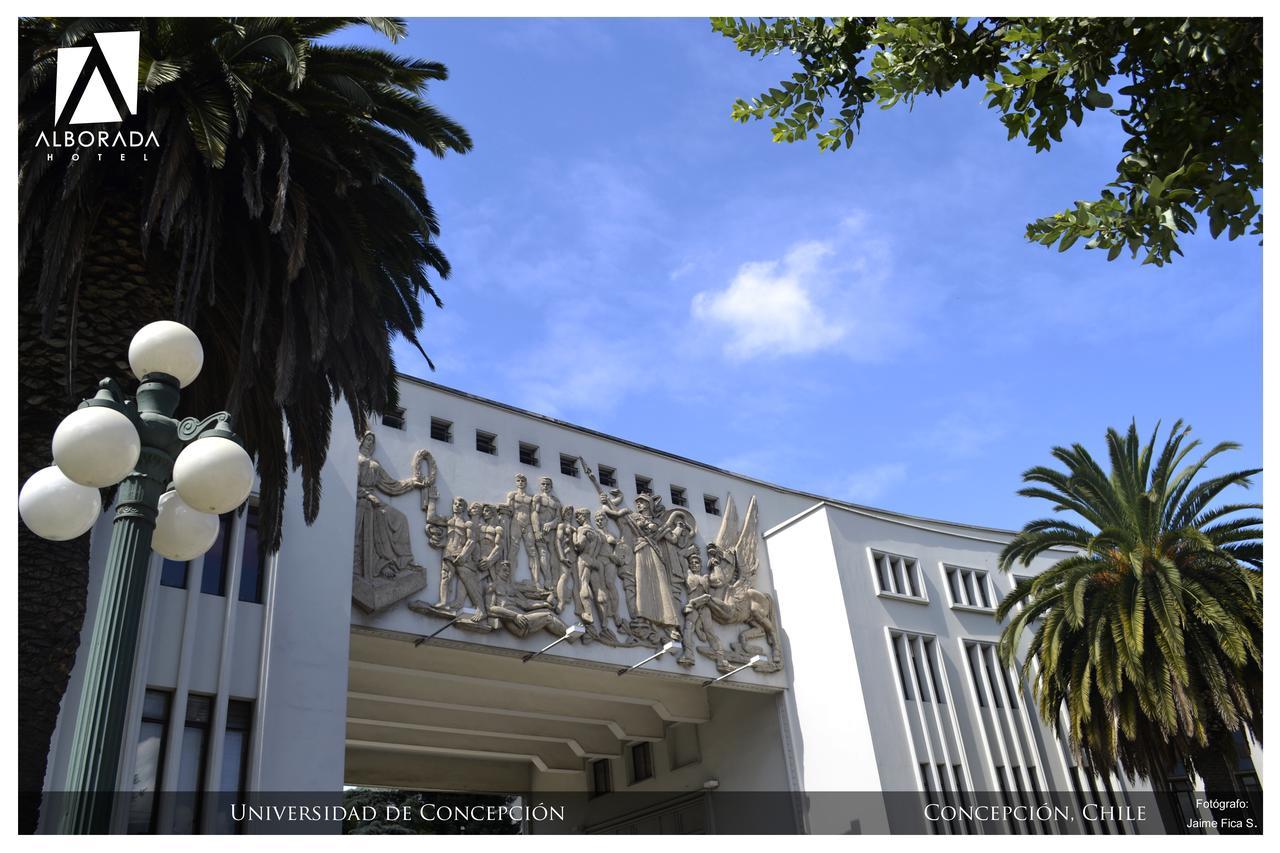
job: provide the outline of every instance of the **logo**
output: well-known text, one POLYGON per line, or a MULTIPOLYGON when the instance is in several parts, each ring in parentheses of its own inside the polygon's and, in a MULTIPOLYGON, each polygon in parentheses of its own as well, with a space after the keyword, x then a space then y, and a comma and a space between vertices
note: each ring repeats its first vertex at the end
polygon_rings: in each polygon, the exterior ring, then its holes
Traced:
POLYGON ((93 34, 93 47, 58 48, 55 87, 55 125, 118 123, 137 112, 139 47, 140 35, 138 31, 93 34))

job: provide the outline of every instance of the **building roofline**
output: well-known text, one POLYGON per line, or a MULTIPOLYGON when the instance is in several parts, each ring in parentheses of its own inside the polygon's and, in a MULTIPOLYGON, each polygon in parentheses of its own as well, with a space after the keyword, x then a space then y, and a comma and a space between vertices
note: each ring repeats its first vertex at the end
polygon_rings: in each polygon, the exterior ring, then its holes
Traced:
MULTIPOLYGON (((960 528, 1008 537, 1016 535, 1017 531, 1007 529, 925 517, 853 503, 777 484, 758 478, 714 466, 707 463, 587 427, 572 423, 411 375, 397 372, 397 378, 438 391, 587 435, 620 444, 719 474, 759 485, 773 490, 811 499, 819 505, 824 504, 844 510, 914 527, 937 525, 954 528, 960 528)), ((794 517, 770 529, 775 530, 798 518, 794 517)), ((817 507, 811 507, 799 515, 804 515, 817 507)))

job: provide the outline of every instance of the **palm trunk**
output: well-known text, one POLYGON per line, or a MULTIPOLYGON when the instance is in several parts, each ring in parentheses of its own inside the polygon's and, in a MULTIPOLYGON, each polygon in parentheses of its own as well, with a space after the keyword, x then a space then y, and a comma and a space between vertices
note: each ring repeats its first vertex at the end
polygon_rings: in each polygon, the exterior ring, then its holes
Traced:
MULTIPOLYGON (((50 441, 57 424, 84 397, 91 396, 100 378, 109 377, 128 379, 127 348, 132 335, 143 324, 170 316, 171 288, 144 259, 140 245, 140 214, 132 200, 109 202, 101 214, 84 267, 77 297, 68 296, 67 304, 59 307, 50 334, 43 334, 34 283, 38 270, 28 268, 20 282, 19 317, 19 485, 38 469, 51 463, 50 441)), ((18 713, 19 831, 27 834, 36 830, 50 747, 61 703, 75 659, 86 609, 90 535, 59 544, 34 537, 19 521, 18 713)))

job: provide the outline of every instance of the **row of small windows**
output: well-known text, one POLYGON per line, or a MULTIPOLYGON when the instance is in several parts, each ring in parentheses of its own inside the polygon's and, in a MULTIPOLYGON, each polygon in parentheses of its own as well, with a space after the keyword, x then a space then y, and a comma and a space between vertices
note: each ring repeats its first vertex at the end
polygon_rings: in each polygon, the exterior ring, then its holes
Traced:
MULTIPOLYGON (((927 602, 924 579, 919 559, 873 550, 870 552, 878 594, 927 602)), ((994 610, 995 596, 988 571, 949 565, 944 565, 951 607, 987 610, 994 610)))
MULTIPOLYGON (((251 503, 245 508, 246 520, 241 545, 241 564, 238 595, 238 601, 261 604, 263 600, 264 573, 259 548, 259 511, 256 503, 251 503)), ((199 590, 204 594, 226 597, 226 583, 230 572, 232 552, 229 544, 237 512, 233 510, 220 516, 218 532, 213 545, 204 555, 199 590)), ((166 559, 162 563, 160 584, 164 586, 180 589, 187 589, 190 563, 166 559)))
MULTIPOLYGON (((430 420, 430 435, 433 440, 449 443, 454 441, 453 422, 432 416, 430 420)), ((541 467, 540 450, 537 445, 526 442, 518 442, 518 459, 520 464, 532 467, 541 467)), ((497 456, 497 436, 493 433, 477 429, 475 433, 475 448, 478 452, 497 456)), ((572 477, 581 477, 579 457, 566 454, 559 454, 559 465, 561 474, 572 477)), ((598 465, 598 480, 602 487, 618 488, 616 469, 605 465, 598 465)), ((670 489, 670 501, 673 506, 689 507, 689 499, 685 488, 672 485, 670 489)), ((402 408, 383 417, 383 424, 399 429, 404 429, 404 412, 402 408)), ((635 490, 637 494, 653 494, 652 479, 638 474, 635 478, 635 490)), ((720 515, 719 499, 711 495, 703 495, 703 511, 711 515, 720 515)))
MULTIPOLYGON (((157 833, 159 791, 167 789, 174 792, 171 832, 185 834, 200 833, 206 789, 206 770, 210 757, 214 696, 188 693, 180 738, 175 784, 166 786, 164 777, 166 746, 170 739, 172 692, 148 688, 145 694, 134 761, 133 786, 128 809, 128 833, 157 833)), ((253 709, 253 702, 232 699, 227 702, 225 729, 222 744, 222 759, 217 791, 234 798, 242 798, 245 790, 253 709)), ((227 814, 219 811, 216 832, 235 832, 227 814)))
MULTIPOLYGON (((668 726, 665 736, 665 740, 668 769, 673 771, 700 761, 701 755, 696 725, 689 723, 676 723, 668 726)), ((633 785, 654 778, 656 774, 653 742, 641 741, 629 745, 626 749, 624 760, 628 785, 633 785)), ((593 761, 588 765, 589 793, 592 798, 614 791, 612 759, 602 758, 593 761)))

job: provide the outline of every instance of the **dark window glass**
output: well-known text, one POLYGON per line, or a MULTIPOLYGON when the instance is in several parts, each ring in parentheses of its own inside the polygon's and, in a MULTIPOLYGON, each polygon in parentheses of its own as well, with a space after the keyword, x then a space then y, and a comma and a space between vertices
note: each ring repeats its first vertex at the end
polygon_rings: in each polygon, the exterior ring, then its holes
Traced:
POLYGON ((452 423, 438 418, 432 418, 430 424, 430 434, 432 439, 443 442, 452 442, 452 423))
POLYGON ((670 490, 671 501, 674 506, 687 507, 687 502, 686 492, 683 488, 672 486, 670 490))
POLYGON ((592 785, 591 796, 598 796, 608 793, 612 790, 611 768, 609 759, 597 759, 590 764, 592 785))
POLYGON ((398 407, 388 409, 388 410, 383 416, 382 421, 383 425, 392 428, 403 431, 405 423, 405 409, 398 407))
POLYGON ((157 801, 156 793, 160 787, 164 758, 164 745, 169 717, 170 693, 162 691, 146 690, 139 733, 134 759, 133 790, 129 805, 127 831, 132 834, 154 833, 157 801))
POLYGON ((212 715, 212 696, 188 694, 186 716, 180 748, 181 749, 174 812, 174 833, 191 834, 199 831, 200 808, 204 785, 205 764, 210 720, 212 715))
POLYGON ((259 513, 257 504, 250 504, 246 510, 246 522, 242 548, 242 561, 240 579, 239 600, 252 603, 263 603, 263 563, 259 551, 259 513))
POLYGON ((652 494, 652 482, 650 478, 644 477, 637 475, 635 480, 636 490, 636 494, 652 494))
POLYGON ((940 704, 945 704, 945 695, 941 688, 941 684, 936 666, 934 642, 931 639, 924 642, 924 653, 927 660, 929 670, 930 678, 932 682, 934 699, 940 704))
POLYGON ((602 486, 613 487, 617 487, 616 473, 615 468, 602 465, 599 468, 599 481, 602 486))
POLYGON ((475 442, 477 451, 492 455, 496 455, 496 435, 489 433, 477 430, 475 442))
POLYGON ((916 597, 922 597, 918 584, 918 563, 913 560, 903 560, 903 565, 911 596, 916 597))
POLYGON ((712 515, 719 515, 720 513, 718 498, 710 496, 704 495, 704 509, 707 514, 712 515))
POLYGON ((901 635, 893 635, 891 639, 895 661, 900 678, 900 682, 903 690, 905 699, 910 700, 914 697, 910 686, 910 681, 902 655, 900 646, 906 639, 901 635))
POLYGON ((185 561, 180 562, 164 558, 162 565, 160 583, 164 586, 180 589, 185 589, 187 585, 187 578, 189 563, 185 561))
POLYGON ((964 600, 959 583, 959 572, 955 569, 947 568, 947 575, 948 584, 951 594, 953 603, 958 604, 963 604, 964 600))
POLYGON ((230 811, 226 806, 229 802, 235 802, 242 798, 246 787, 250 734, 253 715, 253 702, 232 699, 228 702, 219 787, 219 792, 232 795, 230 799, 222 797, 222 806, 219 810, 216 830, 221 833, 239 832, 243 824, 232 823, 230 811))
POLYGON ((992 607, 988 590, 989 580, 986 572, 981 572, 976 574, 977 587, 981 602, 982 607, 992 607))
POLYGON ((560 467, 561 473, 567 476, 575 477, 579 477, 577 458, 575 457, 561 454, 560 459, 560 467))
POLYGON ((977 645, 970 644, 966 648, 966 655, 969 665, 971 676, 978 701, 980 707, 986 707, 985 691, 983 686, 983 682, 979 665, 977 661, 977 656, 979 652, 977 645))
POLYGON ((633 777, 633 782, 639 782, 651 778, 653 774, 653 768, 651 744, 647 742, 633 744, 631 749, 633 777))
POLYGON ((536 467, 539 465, 538 456, 538 446, 521 442, 519 445, 519 460, 521 464, 536 467))
POLYGON ((926 702, 930 700, 930 692, 925 682, 925 675, 923 665, 919 658, 919 640, 913 637, 908 637, 906 641, 908 645, 912 664, 921 700, 926 702))
POLYGON ((201 582, 201 593, 221 596, 225 595, 226 577, 229 552, 228 544, 232 525, 235 515, 234 511, 220 516, 219 530, 213 545, 205 554, 201 582))

